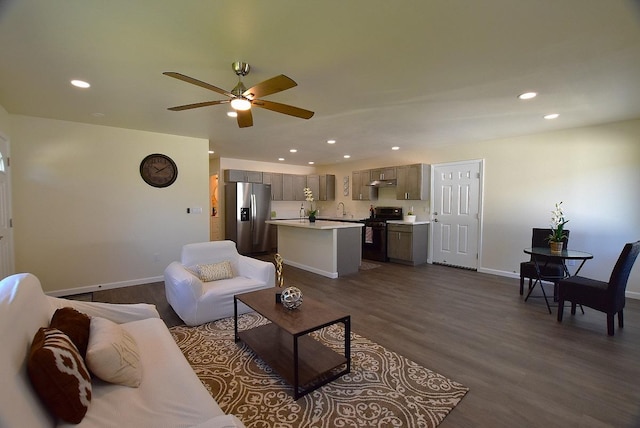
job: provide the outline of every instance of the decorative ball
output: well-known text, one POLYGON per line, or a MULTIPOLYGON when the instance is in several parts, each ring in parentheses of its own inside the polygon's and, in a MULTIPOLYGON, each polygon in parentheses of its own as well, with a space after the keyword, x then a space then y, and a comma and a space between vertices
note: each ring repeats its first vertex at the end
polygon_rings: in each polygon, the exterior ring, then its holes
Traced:
POLYGON ((291 310, 297 308, 301 305, 303 300, 303 296, 301 290, 295 287, 286 287, 282 292, 281 301, 284 307, 291 310))

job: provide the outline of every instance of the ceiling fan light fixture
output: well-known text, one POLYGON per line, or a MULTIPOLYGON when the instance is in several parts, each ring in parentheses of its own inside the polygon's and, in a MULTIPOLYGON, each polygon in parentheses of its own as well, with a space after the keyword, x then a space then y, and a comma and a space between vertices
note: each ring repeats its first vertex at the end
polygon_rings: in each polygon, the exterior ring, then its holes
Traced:
POLYGON ((518 96, 519 99, 523 100, 527 100, 535 98, 538 94, 535 92, 526 92, 519 95, 518 96))
POLYGON ((241 111, 245 111, 250 109, 251 107, 251 102, 248 100, 244 98, 234 98, 231 102, 231 107, 236 110, 241 111))

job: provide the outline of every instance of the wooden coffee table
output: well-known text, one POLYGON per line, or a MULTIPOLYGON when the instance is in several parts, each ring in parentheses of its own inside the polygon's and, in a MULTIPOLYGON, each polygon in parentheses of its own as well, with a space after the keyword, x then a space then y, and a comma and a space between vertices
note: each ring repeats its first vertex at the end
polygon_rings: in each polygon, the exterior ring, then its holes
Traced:
POLYGON ((276 301, 276 293, 281 292, 283 288, 270 288, 242 294, 234 295, 235 342, 242 340, 266 363, 294 388, 294 399, 297 399, 345 374, 350 373, 350 315, 327 306, 308 297, 304 297, 302 305, 298 309, 288 310, 276 301), (344 356, 307 335, 312 332, 337 323, 344 324, 344 356), (238 331, 238 302, 242 302, 272 322, 271 323, 243 331, 238 331))

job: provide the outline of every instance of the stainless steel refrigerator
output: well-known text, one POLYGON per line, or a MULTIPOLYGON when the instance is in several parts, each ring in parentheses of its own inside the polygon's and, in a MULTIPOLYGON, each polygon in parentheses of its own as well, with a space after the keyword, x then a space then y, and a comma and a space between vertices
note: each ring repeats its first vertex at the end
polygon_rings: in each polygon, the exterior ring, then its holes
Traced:
POLYGON ((254 253, 267 252, 269 248, 269 229, 265 221, 270 218, 271 185, 248 183, 227 183, 225 187, 225 237, 235 242, 239 253, 245 255, 254 253))

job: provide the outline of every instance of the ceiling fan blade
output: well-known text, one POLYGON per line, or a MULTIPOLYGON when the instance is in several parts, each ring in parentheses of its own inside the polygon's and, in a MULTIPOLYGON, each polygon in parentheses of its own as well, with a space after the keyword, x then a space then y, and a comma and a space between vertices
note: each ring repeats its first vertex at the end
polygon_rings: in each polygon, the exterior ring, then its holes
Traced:
POLYGON ((288 77, 282 74, 257 84, 243 92, 243 96, 251 98, 251 99, 258 98, 283 91, 291 88, 297 86, 297 83, 288 77))
POLYGON ((277 112, 301 118, 306 119, 310 119, 314 114, 314 112, 293 106, 285 104, 270 101, 260 100, 252 100, 252 106, 263 108, 277 112))
POLYGON ((250 109, 246 110, 240 111, 237 111, 237 118, 238 126, 241 128, 247 127, 251 127, 253 124, 252 114, 250 109))
POLYGON ((232 93, 207 83, 185 75, 175 72, 163 72, 164 75, 175 78, 179 80, 199 86, 203 88, 208 89, 226 96, 229 97, 235 97, 232 93))
POLYGON ((168 110, 173 111, 181 111, 196 108, 209 106, 223 104, 228 103, 231 101, 229 100, 220 100, 216 101, 213 101, 203 102, 172 107, 168 108, 168 110))

